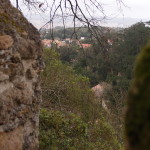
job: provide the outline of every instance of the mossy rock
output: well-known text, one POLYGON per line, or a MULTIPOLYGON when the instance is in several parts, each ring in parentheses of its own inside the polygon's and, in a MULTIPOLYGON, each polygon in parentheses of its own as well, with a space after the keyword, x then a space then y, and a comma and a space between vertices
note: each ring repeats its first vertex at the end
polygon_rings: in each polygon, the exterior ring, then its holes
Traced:
POLYGON ((5 34, 13 36, 17 33, 20 36, 24 38, 30 39, 32 40, 39 41, 39 34, 36 28, 32 25, 28 21, 19 10, 15 8, 11 5, 10 1, 6 0, 0 0, 0 31, 0 35, 5 35, 5 34), (5 9, 5 8, 9 8, 10 9, 5 9))
POLYGON ((127 146, 129 150, 150 150, 150 44, 148 44, 141 52, 137 58, 135 66, 134 77, 129 93, 128 98, 128 107, 126 117, 126 121, 125 125, 127 138, 128 145, 127 146))

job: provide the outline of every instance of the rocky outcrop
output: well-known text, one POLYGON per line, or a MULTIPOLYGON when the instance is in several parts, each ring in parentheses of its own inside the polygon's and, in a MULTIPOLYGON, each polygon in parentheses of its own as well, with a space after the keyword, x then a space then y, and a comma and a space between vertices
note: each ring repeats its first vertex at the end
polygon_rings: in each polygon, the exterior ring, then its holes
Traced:
POLYGON ((150 44, 144 48, 138 57, 136 63, 135 69, 134 78, 128 97, 128 106, 125 123, 127 140, 127 150, 150 150, 150 44))
POLYGON ((41 54, 42 50, 41 45, 39 33, 37 31, 23 16, 21 12, 16 9, 10 4, 9 0, 0 0, 0 150, 38 150, 38 135, 39 113, 39 108, 41 100, 41 91, 39 81, 39 73, 42 69, 43 65, 42 66, 41 54))

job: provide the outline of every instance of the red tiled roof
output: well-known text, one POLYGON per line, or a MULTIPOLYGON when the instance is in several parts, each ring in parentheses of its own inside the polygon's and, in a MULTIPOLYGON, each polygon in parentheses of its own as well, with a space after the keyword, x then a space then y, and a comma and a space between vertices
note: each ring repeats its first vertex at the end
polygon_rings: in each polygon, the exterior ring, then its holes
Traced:
POLYGON ((91 44, 82 44, 80 45, 84 48, 88 48, 91 47, 91 44))

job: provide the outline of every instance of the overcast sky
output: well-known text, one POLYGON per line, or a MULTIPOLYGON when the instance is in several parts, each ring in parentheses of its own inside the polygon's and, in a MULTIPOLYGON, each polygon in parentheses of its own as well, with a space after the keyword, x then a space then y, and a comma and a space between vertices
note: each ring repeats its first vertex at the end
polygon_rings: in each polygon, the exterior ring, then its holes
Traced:
POLYGON ((150 19, 150 14, 149 16, 150 12, 150 0, 124 0, 124 3, 130 8, 124 8, 124 12, 125 16, 134 18, 145 19, 150 19))
MULTIPOLYGON (((142 20, 143 21, 149 21, 150 19, 150 0, 123 0, 123 1, 126 6, 121 5, 121 11, 119 5, 118 6, 115 0, 101 0, 101 2, 105 5, 104 10, 105 8, 105 12, 108 17, 109 18, 107 22, 104 23, 104 25, 115 26, 120 26, 125 27, 142 20)), ((22 10, 24 14, 28 19, 31 22, 37 27, 39 28, 41 26, 47 21, 48 21, 49 17, 48 12, 46 13, 30 12, 25 8, 22 9, 22 10)), ((57 26, 61 25, 62 24, 57 22, 56 25, 57 26)), ((11 0, 13 4, 15 4, 15 0, 11 0)), ((99 14, 94 13, 98 16, 99 14)), ((51 1, 53 0, 49 0, 47 1, 51 1)))

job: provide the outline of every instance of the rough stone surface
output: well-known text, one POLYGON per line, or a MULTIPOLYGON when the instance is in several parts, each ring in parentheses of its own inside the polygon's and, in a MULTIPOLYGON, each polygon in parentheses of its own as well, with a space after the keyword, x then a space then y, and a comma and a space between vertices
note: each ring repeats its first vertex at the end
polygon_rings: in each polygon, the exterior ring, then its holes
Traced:
POLYGON ((2 35, 4 36, 0 36, 0 50, 3 50, 7 49, 12 46, 14 41, 13 40, 11 36, 7 35, 2 35))
POLYGON ((0 0, 0 150, 38 150, 38 126, 39 122, 38 118, 39 114, 39 108, 41 100, 41 92, 39 80, 39 73, 43 67, 43 63, 41 57, 42 48, 41 47, 40 36, 37 30, 23 17, 22 13, 17 10, 10 4, 9 0, 0 0))

